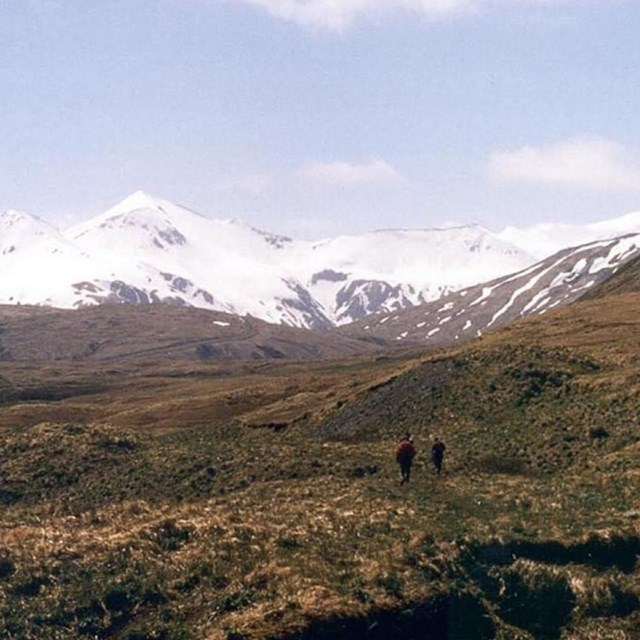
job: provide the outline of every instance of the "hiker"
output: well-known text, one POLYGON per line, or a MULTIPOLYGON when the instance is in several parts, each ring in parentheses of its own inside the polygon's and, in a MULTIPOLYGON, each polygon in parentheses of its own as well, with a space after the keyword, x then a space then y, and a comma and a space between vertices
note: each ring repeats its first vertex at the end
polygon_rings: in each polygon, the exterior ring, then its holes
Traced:
POLYGON ((431 454, 431 458, 437 473, 439 475, 441 472, 444 455, 446 448, 443 442, 441 442, 436 436, 432 449, 431 454))
POLYGON ((401 473, 401 484, 409 482, 412 463, 416 453, 412 438, 410 434, 406 434, 398 443, 396 449, 396 462, 399 464, 401 473))

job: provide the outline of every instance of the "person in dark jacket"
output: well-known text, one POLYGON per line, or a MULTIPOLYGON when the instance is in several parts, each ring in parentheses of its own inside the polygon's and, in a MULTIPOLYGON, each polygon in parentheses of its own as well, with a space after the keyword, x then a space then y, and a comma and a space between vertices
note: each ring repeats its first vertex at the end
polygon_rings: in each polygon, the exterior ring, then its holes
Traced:
POLYGON ((396 447, 396 461, 400 467, 401 477, 401 484, 409 482, 410 478, 411 468, 413 460, 416 454, 416 450, 413 443, 413 438, 408 434, 401 438, 396 447))
POLYGON ((437 475, 441 473, 444 455, 446 448, 443 442, 440 441, 439 438, 435 438, 431 453, 431 458, 437 473, 437 475))

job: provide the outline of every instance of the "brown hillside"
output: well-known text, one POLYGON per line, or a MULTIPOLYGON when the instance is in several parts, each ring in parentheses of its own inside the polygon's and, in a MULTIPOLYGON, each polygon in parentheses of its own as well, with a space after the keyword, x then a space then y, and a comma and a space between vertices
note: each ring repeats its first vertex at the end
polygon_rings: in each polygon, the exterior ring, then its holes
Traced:
POLYGON ((74 310, 21 306, 0 306, 0 359, 7 361, 69 360, 106 362, 120 360, 159 361, 218 361, 337 358, 370 351, 382 342, 353 339, 326 332, 297 329, 281 325, 273 325, 249 316, 242 317, 196 308, 165 305, 104 305, 74 310))
POLYGON ((0 617, 9 638, 73 640, 86 636, 118 640, 418 640, 635 640, 640 634, 640 460, 638 434, 640 407, 640 293, 629 292, 586 300, 558 312, 527 320, 466 345, 441 351, 368 355, 323 362, 172 363, 140 360, 105 361, 3 362, 0 444, 0 617), (410 484, 399 485, 394 455, 397 437, 410 430, 418 450, 410 484), (434 434, 447 444, 443 475, 435 474, 428 456, 434 434), (49 412, 48 423, 32 423, 49 412))

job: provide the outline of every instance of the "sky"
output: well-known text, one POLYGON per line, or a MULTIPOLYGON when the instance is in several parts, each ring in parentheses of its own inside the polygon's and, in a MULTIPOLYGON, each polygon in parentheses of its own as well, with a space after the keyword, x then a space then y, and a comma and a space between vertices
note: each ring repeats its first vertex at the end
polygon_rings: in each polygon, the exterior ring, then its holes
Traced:
POLYGON ((37 215, 63 228, 98 214, 138 189, 218 218, 237 218, 264 230, 307 239, 386 228, 424 228, 476 222, 494 231, 544 222, 593 222, 640 210, 640 3, 636 0, 90 0, 0 0, 0 210, 16 209, 37 215))

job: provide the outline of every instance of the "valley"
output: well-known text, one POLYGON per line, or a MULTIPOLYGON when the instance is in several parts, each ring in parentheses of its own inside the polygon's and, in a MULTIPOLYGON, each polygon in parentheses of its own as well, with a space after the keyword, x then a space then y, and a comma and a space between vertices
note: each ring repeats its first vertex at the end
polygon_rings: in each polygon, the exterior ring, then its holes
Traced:
POLYGON ((439 349, 376 350, 323 359, 203 360, 192 350, 147 351, 162 341, 147 318, 149 344, 134 348, 131 324, 118 345, 68 361, 55 354, 35 362, 17 330, 5 321, 2 345, 15 356, 1 363, 4 399, 0 408, 0 605, 7 638, 246 639, 386 638, 583 640, 636 637, 640 631, 640 515, 640 371, 637 266, 629 264, 583 300, 542 316, 533 316, 468 343, 439 349), (410 485, 400 486, 393 454, 398 436, 412 432, 419 452, 410 485), (447 443, 444 476, 435 476, 427 455, 434 435, 447 443))

